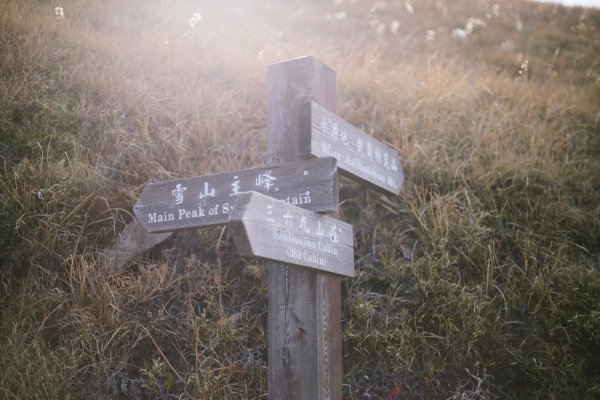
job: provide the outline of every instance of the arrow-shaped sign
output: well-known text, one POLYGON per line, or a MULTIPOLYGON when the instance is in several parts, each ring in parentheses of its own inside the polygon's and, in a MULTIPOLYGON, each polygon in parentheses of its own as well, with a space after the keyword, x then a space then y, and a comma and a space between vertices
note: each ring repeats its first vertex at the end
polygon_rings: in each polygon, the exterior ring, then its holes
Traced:
POLYGON ((301 266, 344 276, 354 276, 353 230, 351 225, 328 216, 314 213, 276 200, 257 192, 248 192, 238 195, 230 219, 229 225, 239 254, 253 256, 263 259, 301 266))
POLYGON ((153 183, 145 187, 133 209, 136 217, 144 228, 152 233, 172 231, 224 224, 228 222, 237 194, 247 191, 257 191, 288 204, 304 208, 316 212, 336 212, 338 208, 338 193, 336 160, 332 158, 309 160, 270 167, 259 168, 153 183))
POLYGON ((333 157, 337 159, 341 173, 351 178, 367 184, 377 190, 396 195, 400 192, 403 183, 404 177, 398 154, 395 150, 379 141, 316 103, 311 101, 302 105, 301 116, 301 129, 310 129, 310 154, 317 157, 333 157))

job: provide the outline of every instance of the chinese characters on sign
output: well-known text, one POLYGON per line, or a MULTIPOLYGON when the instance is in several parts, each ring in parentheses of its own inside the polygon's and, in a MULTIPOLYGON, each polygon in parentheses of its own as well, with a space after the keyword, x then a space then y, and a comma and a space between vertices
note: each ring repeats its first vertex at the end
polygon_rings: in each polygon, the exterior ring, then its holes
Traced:
POLYGON ((335 157, 338 161, 338 166, 344 174, 367 184, 377 190, 397 195, 401 188, 404 177, 397 152, 314 102, 310 102, 303 105, 302 117, 306 126, 310 128, 311 139, 310 154, 317 157, 335 157))
POLYGON ((235 206, 230 218, 230 226, 239 254, 250 255, 269 260, 282 262, 346 276, 354 276, 353 239, 352 226, 339 220, 280 202, 262 194, 248 191, 237 196, 235 206))
POLYGON ((143 191, 134 208, 134 213, 142 225, 150 232, 161 232, 223 224, 227 223, 236 196, 241 192, 250 191, 261 192, 288 204, 299 206, 316 212, 337 211, 338 202, 336 160, 329 158, 309 160, 273 167, 252 169, 149 184, 143 191))
POLYGON ((181 184, 176 184, 174 190, 172 190, 172 194, 175 198, 175 204, 179 205, 182 204, 183 200, 183 192, 187 189, 186 187, 182 187, 181 184))

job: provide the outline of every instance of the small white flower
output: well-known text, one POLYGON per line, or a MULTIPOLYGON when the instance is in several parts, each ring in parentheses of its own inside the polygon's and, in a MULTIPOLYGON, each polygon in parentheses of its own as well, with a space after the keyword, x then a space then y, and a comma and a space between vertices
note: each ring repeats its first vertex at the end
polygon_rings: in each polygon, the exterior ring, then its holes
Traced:
POLYGON ((515 44, 513 41, 509 40, 504 40, 500 45, 500 49, 505 52, 509 52, 515 49, 515 44))
POLYGON ((342 11, 337 13, 334 16, 335 20, 341 21, 347 18, 347 13, 342 11))
POLYGON ((389 28, 391 33, 395 35, 397 34, 399 29, 400 25, 399 21, 395 20, 390 23, 390 28, 389 28))
POLYGON ((386 3, 383 1, 376 1, 372 6, 370 10, 371 13, 378 11, 378 10, 382 10, 386 8, 386 3))
POLYGON ((473 33, 477 28, 487 27, 487 23, 479 18, 469 18, 464 28, 458 28, 454 29, 451 33, 451 37, 455 39, 459 39, 461 40, 465 39, 473 33))
POLYGON ((426 36, 425 38, 427 42, 434 42, 436 38, 436 31, 434 30, 427 30, 426 32, 426 36))
POLYGON ((517 31, 521 32, 523 28, 523 24, 518 15, 517 14, 516 27, 517 31))
POLYGON ((469 31, 468 33, 466 30, 459 28, 455 28, 457 29, 452 30, 451 35, 452 38, 462 40, 466 39, 469 35, 469 31))
POLYGON ((56 18, 59 19, 64 20, 65 18, 64 11, 63 7, 58 6, 54 8, 56 18))
POLYGON ((466 29, 469 33, 469 34, 473 32, 475 29, 480 28, 487 27, 487 23, 484 21, 478 18, 469 18, 465 26, 465 31, 466 29))
POLYGON ((197 23, 201 20, 202 20, 202 17, 200 13, 194 13, 190 19, 189 19, 188 23, 192 29, 193 28, 194 28, 197 23))
POLYGON ((501 8, 499 4, 496 3, 492 5, 490 9, 492 15, 495 16, 499 16, 501 8))

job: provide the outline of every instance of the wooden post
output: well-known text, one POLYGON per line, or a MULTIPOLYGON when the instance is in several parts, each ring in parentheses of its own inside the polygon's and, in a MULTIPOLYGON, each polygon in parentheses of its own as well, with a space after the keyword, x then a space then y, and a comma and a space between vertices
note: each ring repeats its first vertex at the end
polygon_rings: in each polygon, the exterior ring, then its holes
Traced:
MULTIPOLYGON (((275 263, 268 263, 268 337, 269 399, 274 400, 307 400, 342 399, 341 302, 341 285, 339 276, 275 263)), ((308 101, 314 101, 335 113, 336 89, 336 72, 313 57, 303 57, 297 59, 270 65, 268 69, 268 164, 275 165, 291 162, 310 157, 310 130, 300 128, 300 105, 308 101)))

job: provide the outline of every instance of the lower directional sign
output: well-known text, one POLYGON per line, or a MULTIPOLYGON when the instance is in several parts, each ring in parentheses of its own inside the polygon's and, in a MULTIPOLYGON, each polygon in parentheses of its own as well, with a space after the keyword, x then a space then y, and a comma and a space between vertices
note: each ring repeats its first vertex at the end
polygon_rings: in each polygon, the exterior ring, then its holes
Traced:
POLYGON ((286 203, 317 212, 332 212, 338 209, 338 193, 336 160, 331 158, 302 161, 275 166, 259 168, 153 183, 146 186, 133 209, 135 215, 142 226, 151 233, 174 231, 208 226, 221 225, 227 223, 238 193, 249 191, 257 191, 286 203))
POLYGON ((339 220, 292 206, 256 192, 246 192, 238 195, 230 218, 229 225, 239 254, 253 256, 268 260, 281 262, 350 277, 354 276, 353 232, 352 226, 339 220))

